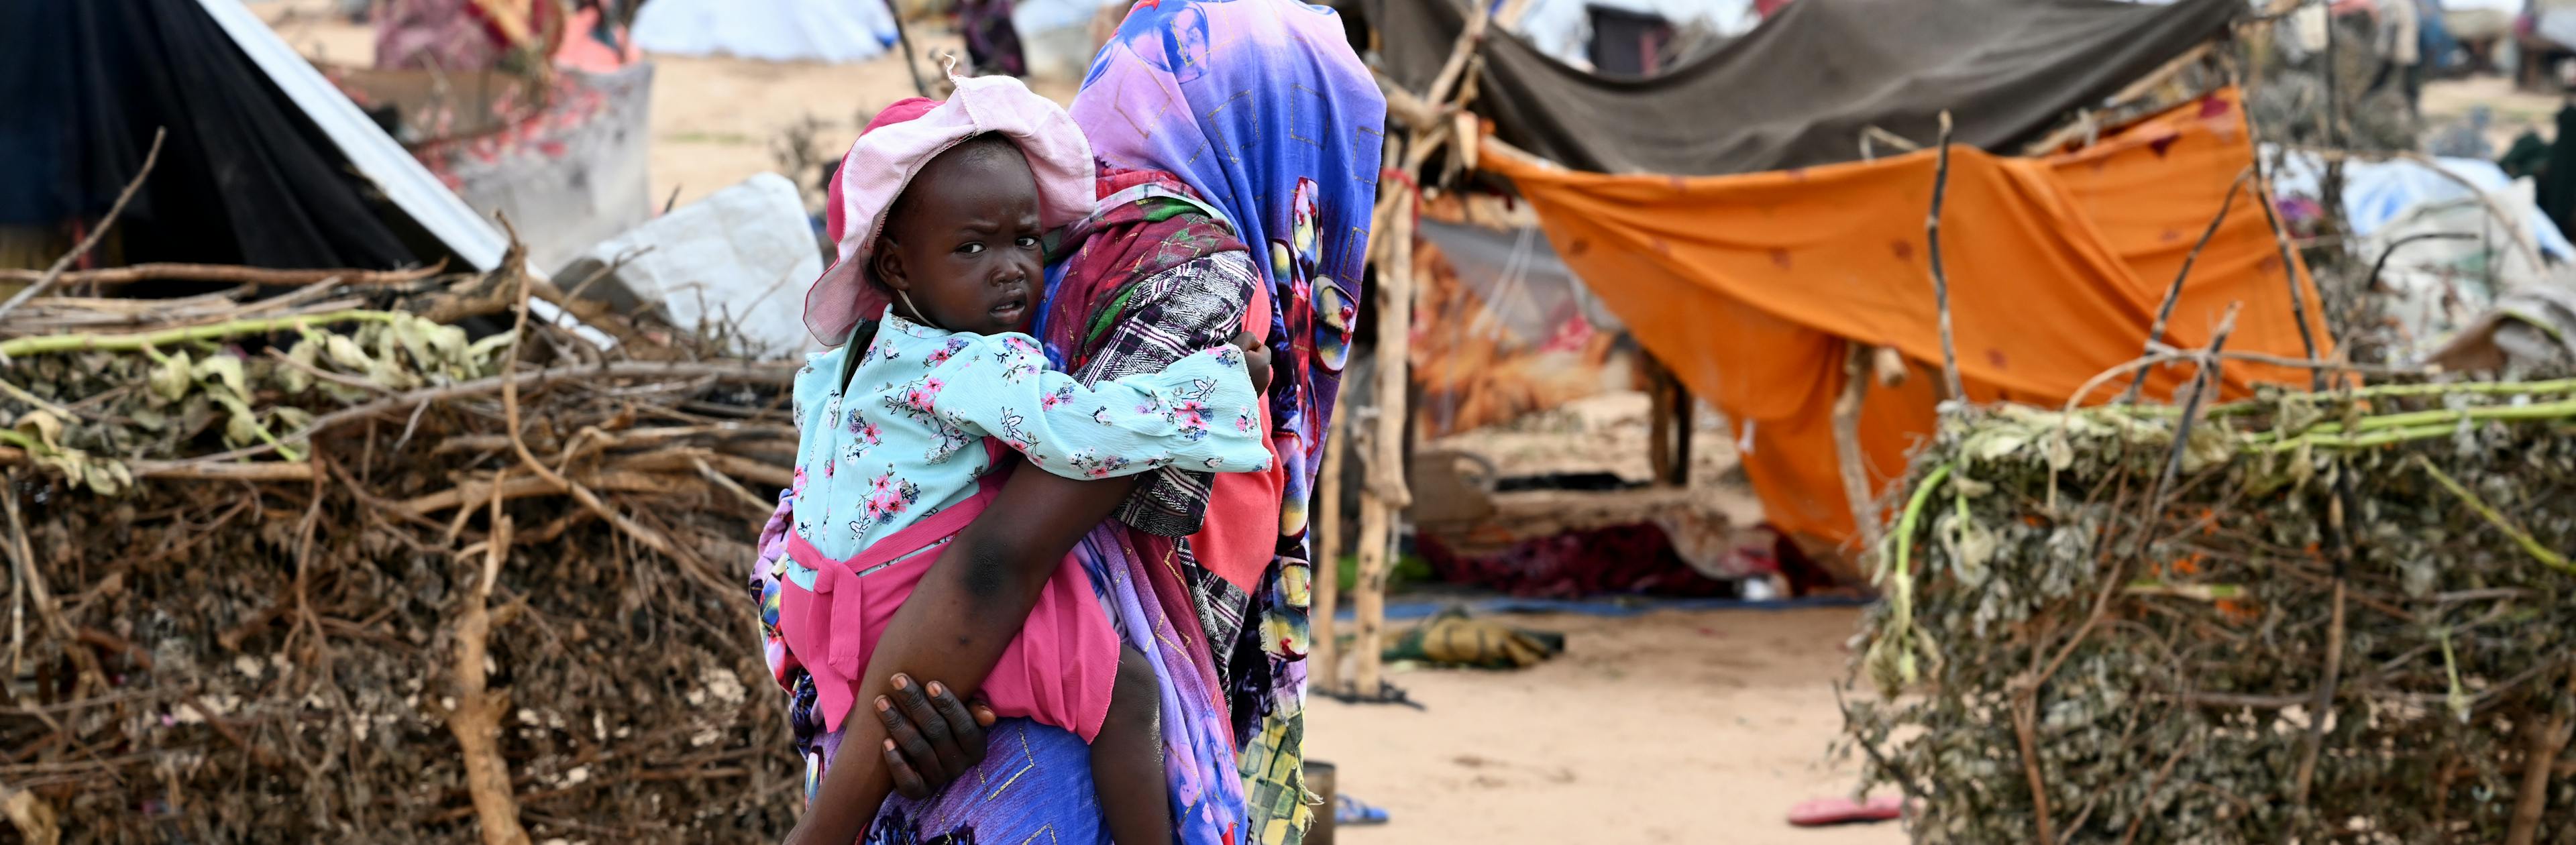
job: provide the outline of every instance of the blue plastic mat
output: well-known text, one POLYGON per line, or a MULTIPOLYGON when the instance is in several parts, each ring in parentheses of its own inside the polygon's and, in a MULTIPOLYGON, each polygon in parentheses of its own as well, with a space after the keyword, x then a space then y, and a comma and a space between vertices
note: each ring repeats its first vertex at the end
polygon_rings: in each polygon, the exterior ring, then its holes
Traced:
MULTIPOLYGON (((1428 617, 1452 606, 1465 605, 1472 614, 1515 613, 1569 613, 1605 617, 1626 617, 1661 611, 1774 611, 1830 607, 1854 607, 1868 604, 1870 599, 1836 596, 1822 596, 1790 599, 1752 600, 1729 598, 1658 598, 1620 596, 1574 600, 1497 597, 1391 601, 1385 607, 1386 620, 1414 620, 1428 617)), ((1355 620, 1354 612, 1347 604, 1337 611, 1336 620, 1355 620)))

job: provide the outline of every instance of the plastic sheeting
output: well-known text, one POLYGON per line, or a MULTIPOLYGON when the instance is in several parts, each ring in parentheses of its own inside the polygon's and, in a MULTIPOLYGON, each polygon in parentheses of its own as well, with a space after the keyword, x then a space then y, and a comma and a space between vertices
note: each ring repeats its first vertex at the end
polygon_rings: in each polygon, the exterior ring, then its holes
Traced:
MULTIPOLYGON (((2519 216, 2540 252, 2560 260, 2576 260, 2576 247, 2532 200, 2513 191, 2513 181, 2494 162, 2464 158, 2436 158, 2440 173, 2418 160, 2347 161, 2343 167, 2345 215, 2354 234, 2366 237, 2426 205, 2474 201, 2476 196, 2463 181, 2474 185, 2500 206, 2519 216)), ((2312 153, 2293 152, 2284 157, 2272 180, 2277 192, 2286 195, 2321 197, 2322 162, 2312 153)), ((2263 155, 2268 160, 2274 154, 2268 147, 2263 155)), ((2510 237, 2498 231, 2497 238, 2510 237)))
MULTIPOLYGON (((2549 259, 2561 262, 2576 259, 2576 249, 2534 201, 2531 184, 2512 182, 2496 164, 2476 159, 2440 158, 2429 164, 2419 160, 2351 161, 2345 164, 2344 208, 2356 240, 2353 251, 2358 260, 2382 268, 2376 280, 2378 309, 2397 332, 2397 348, 2411 360, 2426 357, 2488 313, 2509 293, 2549 284, 2551 271, 2521 246, 2528 243, 2549 259)), ((2283 195, 2319 195, 2322 162, 2311 154, 2294 152, 2285 158, 2274 184, 2283 195)))
POLYGON ((843 63, 863 61, 879 56, 896 41, 895 19, 883 0, 653 0, 642 7, 632 29, 634 41, 646 51, 690 56, 725 55, 756 60, 843 63))
MULTIPOLYGON (((1862 130, 1872 126, 1928 144, 1943 110, 1956 115, 1956 142, 1991 150, 2012 150, 2043 135, 2075 108, 2091 106, 2195 46, 2222 35, 2246 10, 2245 0, 2181 0, 2164 6, 2081 0, 1797 0, 1744 36, 1660 75, 1643 79, 1607 78, 1565 65, 1508 32, 1486 38, 1475 111, 1492 119, 1501 140, 1568 167, 1595 172, 1701 175, 1755 172, 1857 160, 1862 130)), ((1446 61, 1467 20, 1461 0, 1368 0, 1367 14, 1380 39, 1385 72, 1409 90, 1424 91, 1446 61)))
MULTIPOLYGON (((1721 177, 1621 176, 1560 170, 1487 144, 1484 165, 1514 180, 1567 260, 1648 350, 1739 426, 1744 464, 1771 520, 1785 530, 1840 542, 1854 535, 1830 429, 1831 407, 1842 388, 1846 340, 1895 349, 1935 373, 1943 357, 1926 258, 1925 218, 1936 170, 1934 152, 1808 169, 1721 177)), ((2076 153, 2042 159, 2004 158, 1961 147, 1951 152, 1942 241, 1961 371, 1971 400, 2063 403, 2096 374, 2138 357, 2165 291, 2235 180, 2254 159, 2237 92, 2230 90, 2168 112, 2076 153)), ((2319 355, 2332 350, 2303 267, 2283 267, 2265 216, 2240 201, 2200 254, 2168 325, 2167 342, 2187 348, 2203 347, 2231 302, 2242 306, 2227 348, 2296 356, 2305 351, 2289 296, 2294 289, 2307 301, 2319 355)), ((1859 428, 1874 490, 1903 471, 1907 449, 1932 431, 1936 377, 1921 372, 1899 389, 1870 388, 1859 428)), ((2306 384, 2306 372, 2265 365, 2229 364, 2220 393, 2237 397, 2258 382, 2306 384)), ((2189 370, 2160 367, 2146 380, 2149 397, 2170 398, 2189 370)), ((2121 384, 2087 394, 2095 402, 2115 397, 2121 384)))
POLYGON ((1416 322, 1410 360, 1419 398, 1414 405, 1418 430, 1431 438, 1491 425, 1633 384, 1635 367, 1621 345, 1622 329, 1559 258, 1536 227, 1506 230, 1424 219, 1414 253, 1416 278, 1424 287, 1417 302, 1425 314, 1416 322))
POLYGON ((594 295, 623 309, 658 308, 676 326, 743 340, 747 350, 767 357, 819 350, 803 322, 803 290, 824 268, 796 186, 778 173, 761 173, 594 246, 559 275, 579 279, 607 266, 618 268, 598 285, 594 295))

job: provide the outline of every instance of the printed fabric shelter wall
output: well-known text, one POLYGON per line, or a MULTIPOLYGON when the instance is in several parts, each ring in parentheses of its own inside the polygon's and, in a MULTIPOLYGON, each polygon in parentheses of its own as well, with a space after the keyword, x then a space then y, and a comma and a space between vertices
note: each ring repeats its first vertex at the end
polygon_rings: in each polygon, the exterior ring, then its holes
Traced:
POLYGON ((1436 438, 1497 424, 1578 399, 1635 386, 1634 346, 1620 344, 1625 329, 1585 300, 1591 295, 1558 257, 1536 226, 1507 231, 1467 222, 1441 222, 1427 204, 1413 252, 1419 294, 1410 349, 1410 375, 1418 391, 1413 405, 1415 430, 1423 437, 1436 438))
MULTIPOLYGON (((1714 177, 1611 175, 1565 170, 1488 143, 1483 166, 1515 181, 1567 261, 1649 350, 1738 425, 1746 468, 1773 522, 1788 531, 1842 543, 1855 535, 1832 446, 1831 407, 1842 386, 1846 341, 1892 347, 1920 366, 1902 388, 1869 390, 1860 425, 1874 490, 1902 473, 1908 449, 1932 431, 1940 348, 1924 226, 1936 171, 1935 152, 1797 170, 1714 177)), ((1953 147, 1941 235, 1960 365, 1971 400, 2058 404, 2102 371, 2138 357, 2165 289, 2234 182, 2255 162, 2237 91, 2229 89, 2152 118, 2078 152, 2041 159, 1997 157, 1968 147, 1953 147)), ((2228 349, 2296 356, 2305 352, 2289 296, 2293 283, 2306 300, 2318 345, 2329 343, 2303 266, 2281 267, 2279 251, 2250 183, 2195 265, 2168 327, 2168 342, 2183 349, 2204 346, 2229 303, 2243 303, 2228 349)), ((2239 396, 2257 382, 2306 384, 2304 372, 2271 365, 2229 365, 2222 395, 2239 396)), ((2159 368, 2148 379, 2148 396, 2168 399, 2190 374, 2187 368, 2159 368)), ((2090 395, 2097 402, 2114 397, 2124 381, 2090 395)))

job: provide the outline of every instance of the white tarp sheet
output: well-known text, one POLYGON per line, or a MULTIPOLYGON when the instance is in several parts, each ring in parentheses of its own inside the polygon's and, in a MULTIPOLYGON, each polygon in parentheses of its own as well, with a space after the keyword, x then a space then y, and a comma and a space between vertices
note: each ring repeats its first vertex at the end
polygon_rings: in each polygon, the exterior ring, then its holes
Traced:
POLYGON ((612 274, 595 285, 591 295, 624 309, 659 307, 673 325, 709 336, 729 336, 742 340, 745 353, 768 357, 819 349, 802 321, 805 289, 823 271, 822 257, 797 187, 782 175, 762 173, 600 243, 563 269, 559 276, 576 284, 598 269, 624 260, 612 274))
POLYGON ((631 30, 635 43, 646 51, 691 56, 722 55, 769 61, 857 62, 877 57, 895 42, 897 35, 891 10, 883 0, 653 0, 642 7, 631 30))
MULTIPOLYGON (((2530 183, 2511 181, 2494 163, 2474 159, 2440 158, 2438 173, 2419 160, 2351 161, 2345 164, 2344 212, 2356 239, 2352 249, 2356 260, 2373 265, 2386 261, 2377 281, 2381 313, 2400 331, 2399 346, 2411 358, 2423 358, 2514 294, 2566 284, 2521 244, 2530 243, 2543 260, 2576 260, 2576 248, 2536 205, 2530 183), (2502 221, 2491 206, 2509 217, 2502 221)), ((2313 154, 2292 153, 2273 177, 2280 194, 2317 197, 2322 164, 2313 154)))

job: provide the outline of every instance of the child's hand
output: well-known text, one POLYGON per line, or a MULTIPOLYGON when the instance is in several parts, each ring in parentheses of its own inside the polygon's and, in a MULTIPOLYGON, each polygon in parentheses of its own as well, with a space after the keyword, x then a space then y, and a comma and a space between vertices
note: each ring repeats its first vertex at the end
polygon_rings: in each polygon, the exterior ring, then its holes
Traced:
POLYGON ((1232 342, 1244 352, 1247 371, 1255 392, 1266 395, 1271 379, 1271 351, 1252 333, 1247 331, 1238 334, 1232 342))

